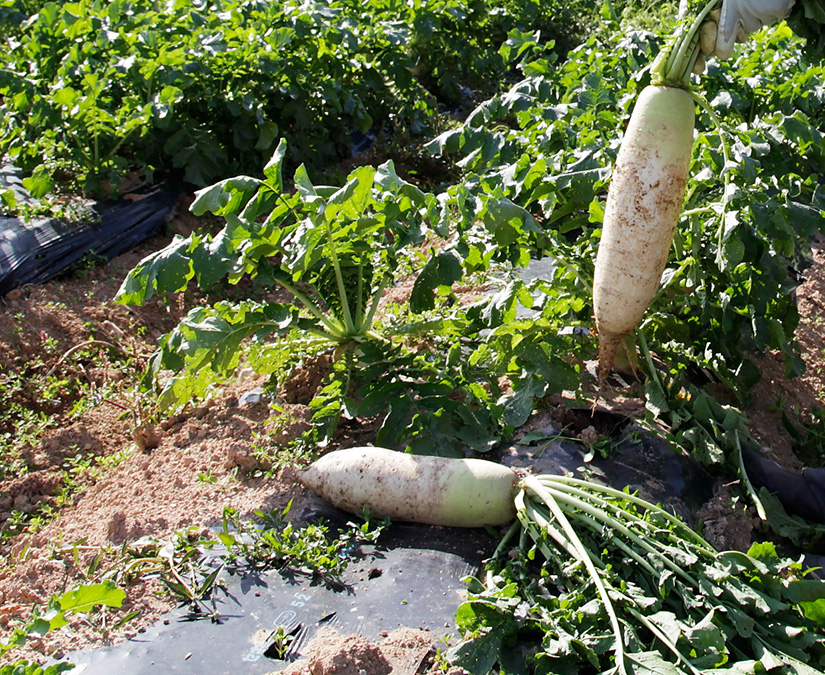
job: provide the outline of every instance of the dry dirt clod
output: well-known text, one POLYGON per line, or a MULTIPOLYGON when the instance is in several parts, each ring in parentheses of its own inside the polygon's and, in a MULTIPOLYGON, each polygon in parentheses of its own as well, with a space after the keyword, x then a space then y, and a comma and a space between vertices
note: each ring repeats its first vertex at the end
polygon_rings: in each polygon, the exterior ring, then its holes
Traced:
POLYGON ((258 467, 258 462, 251 448, 239 442, 231 442, 226 447, 226 469, 230 470, 237 467, 244 473, 249 473, 258 467))
POLYGON ((153 424, 145 423, 135 428, 132 433, 133 438, 138 448, 142 452, 146 452, 159 446, 160 442, 160 435, 157 426, 153 424))
POLYGON ((388 635, 382 630, 383 639, 376 643, 357 635, 341 636, 330 628, 321 628, 303 651, 303 658, 283 671, 283 675, 384 675, 388 673, 395 675, 417 675, 434 652, 434 642, 432 637, 423 631, 407 628, 397 629, 388 635))

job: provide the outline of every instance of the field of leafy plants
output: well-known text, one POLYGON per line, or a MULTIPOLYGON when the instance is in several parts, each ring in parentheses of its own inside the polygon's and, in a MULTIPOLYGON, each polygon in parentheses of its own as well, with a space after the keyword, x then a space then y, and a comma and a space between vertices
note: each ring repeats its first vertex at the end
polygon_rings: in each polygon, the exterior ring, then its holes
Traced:
MULTIPOLYGON (((720 553, 676 518, 623 492, 602 493, 570 481, 536 481, 520 500, 531 524, 505 538, 456 616, 461 638, 432 668, 480 673, 821 673, 825 668, 825 591, 788 551, 815 550, 825 529, 784 512, 777 498, 749 484, 742 453, 759 450, 742 412, 761 376, 758 360, 766 352, 781 355, 788 380, 802 374, 795 293, 811 263, 811 242, 825 231, 825 76, 821 39, 810 27, 825 11, 816 1, 802 2, 790 21, 755 34, 727 62, 709 61, 706 72, 692 79, 698 98, 695 142, 681 219, 661 285, 628 350, 628 361, 601 389, 594 378, 593 275, 611 170, 630 111, 671 28, 676 6, 578 2, 373 2, 366 22, 363 3, 219 0, 213 3, 92 1, 34 6, 8 0, 0 3, 6 49, 0 59, 0 152, 27 172, 26 187, 52 211, 76 194, 114 194, 129 180, 182 180, 195 193, 189 210, 218 227, 176 237, 141 260, 124 279, 112 302, 132 308, 167 298, 201 297, 159 342, 137 387, 149 426, 214 398, 243 369, 266 379, 266 392, 278 392, 309 362, 323 365, 303 431, 279 448, 279 462, 302 463, 339 444, 346 425, 356 419, 372 425, 374 444, 413 453, 496 458, 537 410, 559 400, 595 408, 618 390, 644 401, 641 423, 733 485, 764 522, 765 537, 748 551, 720 553), (376 147, 353 158, 352 146, 367 137, 376 147)), ((283 520, 271 516, 255 553, 231 532, 254 532, 229 512, 219 539, 234 557, 257 555, 334 575, 338 543, 323 551, 328 569, 312 561, 283 520)), ((66 615, 123 602, 112 581, 61 596, 15 629, 5 651, 64 624, 66 615)), ((820 467, 821 409, 787 419, 809 466, 820 467)), ((206 607, 218 573, 202 568, 193 587, 168 576, 166 588, 183 602, 206 607)), ((178 548, 181 566, 198 557, 191 541, 178 548)), ((22 212, 11 193, 3 193, 7 211, 22 212)), ((26 426, 0 417, 16 435, 26 426)), ((356 536, 378 537, 368 522, 356 536)))
POLYGON ((1 150, 30 174, 29 185, 40 196, 56 184, 74 184, 97 194, 116 189, 127 171, 149 176, 179 169, 189 183, 201 186, 237 172, 259 172, 281 138, 289 139, 291 160, 325 167, 350 153, 354 135, 404 141, 432 129, 440 108, 458 107, 471 92, 492 91, 507 69, 496 50, 512 28, 560 35, 569 49, 584 31, 571 18, 588 15, 585 3, 444 0, 412 3, 378 0, 369 3, 369 21, 364 20, 364 3, 348 1, 279 3, 240 1, 159 3, 154 1, 46 3, 29 18, 38 3, 7 0, 0 9, 6 42, 0 79, 5 130, 1 150))

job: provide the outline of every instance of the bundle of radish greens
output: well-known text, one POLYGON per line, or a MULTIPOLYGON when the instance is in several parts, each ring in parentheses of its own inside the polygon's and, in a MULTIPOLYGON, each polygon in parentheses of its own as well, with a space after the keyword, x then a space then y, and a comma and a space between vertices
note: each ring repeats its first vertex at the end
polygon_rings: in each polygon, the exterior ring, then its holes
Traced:
POLYGON ((465 639, 449 652, 453 661, 473 673, 505 672, 566 673, 766 673, 820 674, 825 663, 825 583, 807 573, 801 562, 780 557, 772 543, 755 544, 747 554, 737 551, 718 552, 678 518, 639 497, 588 481, 559 476, 525 477, 516 498, 519 526, 511 529, 510 537, 519 532, 518 555, 513 555, 506 537, 490 567, 485 586, 458 609, 458 622, 465 639))

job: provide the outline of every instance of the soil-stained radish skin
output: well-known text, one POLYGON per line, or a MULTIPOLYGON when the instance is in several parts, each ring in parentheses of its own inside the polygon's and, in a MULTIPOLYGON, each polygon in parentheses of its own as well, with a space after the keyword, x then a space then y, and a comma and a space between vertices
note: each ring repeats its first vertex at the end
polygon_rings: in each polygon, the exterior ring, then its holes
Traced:
POLYGON ((358 515, 366 505, 379 517, 389 517, 394 520, 455 527, 477 527, 506 524, 515 518, 514 498, 518 477, 512 470, 500 464, 480 459, 455 459, 414 455, 377 447, 359 447, 330 452, 299 473, 299 478, 302 483, 341 509, 358 515))
POLYGON ((681 211, 692 153, 694 122, 694 103, 690 93, 677 87, 649 86, 640 93, 626 131, 612 174, 595 268, 593 294, 594 310, 599 340, 599 379, 603 381, 611 369, 618 344, 641 320, 658 288, 681 211))

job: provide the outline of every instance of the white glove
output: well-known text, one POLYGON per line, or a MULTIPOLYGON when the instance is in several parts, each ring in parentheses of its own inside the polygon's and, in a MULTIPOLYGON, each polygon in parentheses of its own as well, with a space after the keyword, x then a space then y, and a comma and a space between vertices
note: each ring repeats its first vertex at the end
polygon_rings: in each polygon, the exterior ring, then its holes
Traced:
POLYGON ((721 60, 729 59, 735 44, 745 42, 749 35, 788 16, 796 0, 723 0, 720 12, 718 8, 711 12, 708 19, 701 28, 700 45, 701 54, 705 57, 714 56, 721 60))

